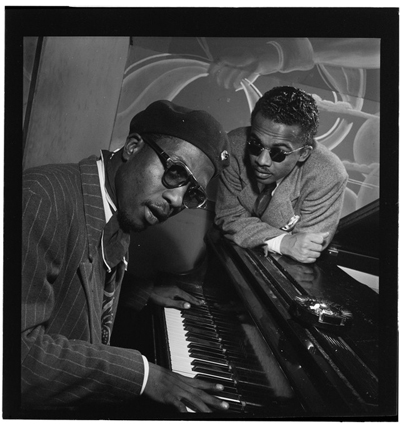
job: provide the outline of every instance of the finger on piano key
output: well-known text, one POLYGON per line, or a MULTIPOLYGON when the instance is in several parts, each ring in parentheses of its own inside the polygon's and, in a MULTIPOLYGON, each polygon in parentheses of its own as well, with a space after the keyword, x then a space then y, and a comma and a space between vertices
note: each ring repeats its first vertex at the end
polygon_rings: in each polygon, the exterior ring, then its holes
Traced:
POLYGON ((238 391, 235 381, 232 381, 222 380, 215 376, 207 375, 199 373, 194 378, 198 379, 214 384, 221 384, 225 387, 224 388, 221 392, 222 393, 234 393, 239 394, 238 391))

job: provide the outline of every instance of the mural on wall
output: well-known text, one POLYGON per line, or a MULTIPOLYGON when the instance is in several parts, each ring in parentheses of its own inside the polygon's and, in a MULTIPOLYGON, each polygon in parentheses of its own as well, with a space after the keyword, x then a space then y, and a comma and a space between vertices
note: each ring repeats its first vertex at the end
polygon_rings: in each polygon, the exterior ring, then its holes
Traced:
POLYGON ((168 99, 191 108, 207 110, 219 120, 227 131, 250 123, 250 113, 259 97, 266 91, 277 85, 295 85, 312 94, 316 100, 320 110, 320 125, 317 140, 329 148, 341 158, 350 176, 342 214, 344 216, 379 198, 379 140, 380 110, 379 87, 380 63, 380 39, 351 38, 339 38, 320 39, 312 38, 206 38, 184 37, 132 37, 129 57, 124 76, 120 100, 110 147, 115 150, 123 145, 127 136, 130 118, 157 99, 168 99))

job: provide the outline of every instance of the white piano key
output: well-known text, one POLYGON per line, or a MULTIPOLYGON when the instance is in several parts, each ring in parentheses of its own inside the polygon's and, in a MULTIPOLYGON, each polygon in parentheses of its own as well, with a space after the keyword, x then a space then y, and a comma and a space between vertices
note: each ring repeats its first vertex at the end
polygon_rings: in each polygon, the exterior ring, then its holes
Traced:
POLYGON ((165 309, 165 315, 167 330, 169 341, 170 354, 172 371, 176 372, 189 377, 193 377, 197 374, 192 370, 191 361, 188 352, 188 343, 185 338, 186 332, 183 327, 183 318, 178 310, 167 308, 169 309, 165 309))

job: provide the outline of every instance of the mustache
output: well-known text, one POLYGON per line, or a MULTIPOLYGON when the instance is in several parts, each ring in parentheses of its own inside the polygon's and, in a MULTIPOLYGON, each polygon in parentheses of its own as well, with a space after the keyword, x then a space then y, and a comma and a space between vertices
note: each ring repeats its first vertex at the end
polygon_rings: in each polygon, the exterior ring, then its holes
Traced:
POLYGON ((256 171, 263 173, 267 173, 271 174, 270 167, 266 167, 260 166, 255 165, 254 167, 253 165, 253 169, 256 171))

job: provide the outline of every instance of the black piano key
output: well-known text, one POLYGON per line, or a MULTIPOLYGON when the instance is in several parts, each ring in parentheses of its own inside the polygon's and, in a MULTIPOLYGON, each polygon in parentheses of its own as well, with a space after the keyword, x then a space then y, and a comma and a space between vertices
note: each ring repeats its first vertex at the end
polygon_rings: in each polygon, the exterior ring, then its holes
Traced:
POLYGON ((220 346, 223 341, 221 338, 214 334, 210 334, 191 331, 186 331, 185 336, 188 340, 193 337, 199 339, 217 343, 218 343, 220 346))
POLYGON ((190 363, 194 366, 200 365, 201 366, 210 366, 215 367, 218 369, 229 371, 231 370, 231 366, 228 364, 218 364, 212 363, 206 360, 201 360, 203 359, 196 358, 190 363))
POLYGON ((193 341, 189 343, 188 346, 189 349, 194 348, 201 350, 204 353, 211 353, 209 354, 216 353, 225 354, 227 353, 226 349, 222 348, 217 348, 209 346, 207 346, 203 344, 198 342, 193 341))
POLYGON ((224 392, 222 391, 215 395, 217 397, 221 399, 225 400, 229 402, 241 402, 241 395, 237 393, 224 392))
POLYGON ((191 320, 195 322, 202 322, 207 323, 211 325, 215 325, 214 320, 211 314, 206 314, 200 313, 193 311, 182 311, 181 314, 183 320, 191 320))
POLYGON ((221 343, 211 341, 207 340, 204 338, 198 337, 194 335, 190 335, 186 336, 186 341, 196 343, 202 346, 204 346, 210 348, 218 349, 222 351, 223 349, 221 343))
POLYGON ((208 307, 204 307, 193 305, 191 305, 191 306, 189 309, 181 310, 181 314, 184 316, 185 315, 204 316, 212 316, 211 312, 209 311, 208 307))
POLYGON ((212 358, 210 355, 208 355, 198 352, 189 352, 189 357, 214 363, 227 366, 230 366, 228 361, 221 354, 221 357, 218 357, 214 354, 212 358))
POLYGON ((206 374, 200 373, 194 377, 215 384, 220 384, 224 386, 224 390, 228 390, 228 387, 232 392, 234 388, 237 392, 237 381, 232 379, 221 378, 211 374, 205 373, 206 374))
POLYGON ((190 337, 192 339, 195 338, 199 340, 203 340, 217 343, 221 346, 223 342, 227 342, 224 340, 216 334, 208 333, 207 332, 191 331, 184 328, 186 330, 185 337, 189 340, 190 337))
POLYGON ((209 329, 199 328, 192 325, 184 324, 183 327, 188 333, 202 335, 213 338, 217 340, 222 341, 222 337, 219 337, 217 332, 209 329))
POLYGON ((227 401, 228 403, 232 402, 233 403, 238 403, 242 404, 241 397, 239 394, 231 393, 223 393, 219 392, 218 394, 215 394, 216 397, 223 400, 227 401))
POLYGON ((189 356, 194 357, 199 357, 200 360, 203 355, 207 358, 214 359, 219 359, 223 360, 228 361, 227 357, 223 351, 219 351, 207 349, 198 346, 191 343, 189 346, 189 356))
POLYGON ((193 325, 210 327, 211 328, 216 328, 216 325, 213 319, 209 317, 202 317, 186 314, 188 315, 182 316, 183 323, 189 323, 193 325))
POLYGON ((237 380, 240 381, 240 385, 246 387, 247 387, 248 390, 253 390, 256 388, 261 388, 265 387, 267 383, 266 382, 265 380, 253 379, 247 377, 247 378, 243 376, 240 376, 240 379, 237 380))
POLYGON ((194 311, 185 311, 187 312, 182 312, 181 315, 183 319, 191 319, 197 322, 203 322, 211 325, 215 325, 215 323, 212 315, 211 314, 201 313, 194 311))
POLYGON ((185 319, 183 326, 188 332, 192 332, 194 334, 206 334, 213 335, 222 341, 226 341, 231 343, 242 344, 243 338, 233 333, 230 329, 229 331, 221 330, 221 328, 207 326, 196 324, 192 321, 186 321, 185 319))
POLYGON ((209 313, 209 309, 207 305, 191 305, 190 309, 182 311, 183 312, 195 312, 200 314, 201 313, 209 313))
POLYGON ((202 309, 190 308, 189 310, 181 311, 182 318, 189 317, 193 317, 193 319, 197 319, 212 320, 213 322, 217 322, 228 325, 232 326, 232 322, 235 321, 235 317, 230 316, 225 314, 218 311, 213 311, 207 308, 202 309))
POLYGON ((203 361, 199 359, 194 359, 191 363, 193 367, 193 370, 195 370, 195 367, 202 367, 206 368, 209 372, 213 370, 223 372, 230 374, 232 374, 232 368, 228 365, 215 364, 205 361, 203 361))
POLYGON ((235 385, 235 383, 237 383, 235 379, 228 375, 223 375, 223 373, 218 373, 218 375, 214 372, 208 372, 208 370, 204 369, 199 369, 197 372, 207 376, 216 378, 219 380, 219 384, 222 384, 223 386, 228 385, 235 385))
POLYGON ((195 372, 202 373, 207 373, 214 376, 229 379, 233 379, 233 376, 231 372, 218 369, 214 367, 208 366, 198 366, 198 365, 193 367, 193 371, 195 372))
POLYGON ((190 325, 199 328, 205 329, 209 331, 213 331, 215 332, 217 331, 217 327, 215 324, 202 321, 193 320, 189 319, 184 319, 183 321, 184 325, 190 325))

